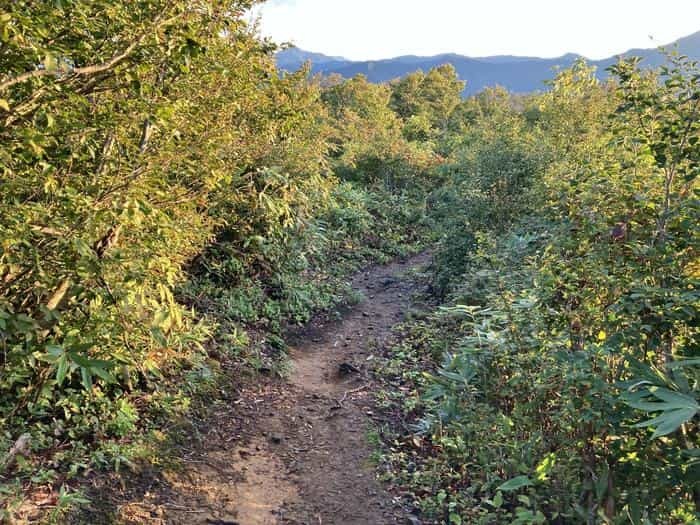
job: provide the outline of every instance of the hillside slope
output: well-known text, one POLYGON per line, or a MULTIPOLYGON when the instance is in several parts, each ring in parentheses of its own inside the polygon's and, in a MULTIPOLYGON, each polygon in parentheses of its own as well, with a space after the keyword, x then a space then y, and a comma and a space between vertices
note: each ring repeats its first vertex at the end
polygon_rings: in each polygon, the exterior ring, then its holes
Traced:
MULTIPOLYGON (((552 77, 553 69, 570 67, 581 55, 570 53, 554 58, 521 57, 515 56, 498 56, 474 58, 455 54, 443 54, 427 57, 405 56, 375 61, 355 61, 308 52, 297 48, 291 48, 277 53, 277 65, 281 70, 294 71, 307 61, 312 63, 312 72, 324 74, 338 74, 346 78, 350 78, 358 74, 363 74, 372 82, 379 83, 403 76, 418 69, 426 71, 440 64, 451 63, 456 69, 461 79, 468 82, 464 94, 469 95, 477 92, 488 86, 500 85, 512 91, 521 93, 539 90, 543 87, 543 81, 552 77)), ((671 50, 675 45, 681 54, 700 59, 700 31, 665 46, 671 50)), ((630 49, 622 56, 640 56, 648 66, 655 67, 663 63, 663 54, 657 49, 630 49)), ((590 62, 598 68, 599 77, 607 77, 606 68, 617 61, 618 55, 604 59, 590 62)))

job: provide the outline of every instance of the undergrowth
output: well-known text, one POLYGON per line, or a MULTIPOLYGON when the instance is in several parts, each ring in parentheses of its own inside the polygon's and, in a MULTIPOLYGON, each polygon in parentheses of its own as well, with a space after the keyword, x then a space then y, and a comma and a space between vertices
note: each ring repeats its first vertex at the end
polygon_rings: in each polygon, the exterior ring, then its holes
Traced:
POLYGON ((474 100, 481 107, 470 135, 455 148, 445 169, 450 178, 431 198, 444 232, 435 255, 433 289, 444 305, 425 320, 405 324, 379 371, 387 384, 380 400, 395 423, 384 429, 383 463, 387 478, 407 495, 406 499, 427 523, 605 524, 697 523, 700 510, 700 472, 698 464, 698 321, 697 263, 698 175, 698 66, 683 57, 674 57, 659 74, 639 71, 635 60, 612 67, 618 83, 602 86, 582 63, 558 75, 547 93, 516 103, 501 91, 474 100))

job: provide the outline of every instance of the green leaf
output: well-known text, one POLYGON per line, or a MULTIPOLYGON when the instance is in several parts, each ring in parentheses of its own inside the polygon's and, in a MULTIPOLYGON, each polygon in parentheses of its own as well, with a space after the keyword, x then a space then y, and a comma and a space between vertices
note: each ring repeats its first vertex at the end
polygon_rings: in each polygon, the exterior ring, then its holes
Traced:
POLYGON ((499 508, 503 505, 503 495, 501 491, 498 491, 493 499, 492 503, 494 507, 498 509, 499 508))
POLYGON ((57 363, 56 380, 59 386, 63 383, 66 377, 70 364, 68 358, 66 354, 63 354, 59 359, 57 363))
POLYGON ((105 368, 99 367, 91 367, 91 372, 95 375, 102 379, 107 383, 112 383, 117 382, 113 375, 108 372, 105 368))
POLYGON ((689 408, 681 409, 667 411, 659 416, 647 421, 634 425, 634 427, 639 428, 654 426, 657 428, 651 438, 656 438, 670 434, 676 431, 684 423, 691 420, 696 414, 697 410, 689 408))
POLYGON ((91 390, 93 385, 92 380, 92 375, 89 368, 83 367, 80 370, 81 374, 81 378, 83 387, 87 390, 91 390))
POLYGON ((524 505, 528 506, 532 505, 531 504, 530 498, 524 495, 518 495, 517 498, 518 501, 524 505))
POLYGON ((509 491, 513 491, 519 489, 523 487, 532 485, 532 481, 526 476, 522 475, 514 478, 504 483, 497 488, 497 490, 506 492, 509 491))
POLYGON ((630 497, 629 510, 629 514, 630 520, 633 525, 641 525, 642 521, 642 505, 639 500, 636 494, 632 497, 630 497))
POLYGON ((155 341, 162 347, 166 347, 168 343, 166 338, 162 330, 158 327, 151 327, 150 331, 155 341))
POLYGON ((61 346, 53 345, 46 345, 46 354, 37 354, 36 358, 41 361, 49 363, 54 364, 58 363, 59 359, 64 355, 64 350, 61 346))
POLYGON ((700 406, 694 398, 684 394, 659 387, 653 387, 649 389, 653 395, 672 406, 676 408, 693 408, 696 410, 700 410, 700 406))
POLYGON ((692 420, 697 413, 697 410, 691 409, 682 409, 667 413, 666 416, 665 421, 658 426, 652 436, 652 439, 670 434, 676 431, 680 426, 689 421, 692 420))

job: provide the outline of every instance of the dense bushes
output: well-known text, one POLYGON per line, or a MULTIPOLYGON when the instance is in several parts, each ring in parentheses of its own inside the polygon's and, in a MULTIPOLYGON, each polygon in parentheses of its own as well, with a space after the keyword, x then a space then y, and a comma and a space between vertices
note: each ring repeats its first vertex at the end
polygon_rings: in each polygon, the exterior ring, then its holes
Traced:
POLYGON ((273 48, 242 21, 249 0, 165 1, 139 2, 14 2, 0 10, 0 175, 0 366, 0 463, 17 442, 23 452, 0 466, 4 509, 21 503, 21 493, 36 484, 54 486, 95 466, 117 466, 149 451, 165 421, 186 413, 193 395, 215 386, 223 359, 267 369, 282 365, 284 344, 279 336, 285 323, 306 321, 314 311, 342 302, 347 291, 342 277, 358 265, 416 249, 429 235, 424 201, 430 173, 438 161, 430 145, 407 141, 402 134, 403 121, 390 109, 390 91, 359 78, 322 85, 305 70, 279 77, 274 65, 273 48))
POLYGON ((12 4, 2 15, 1 141, 2 191, 0 198, 0 313, 3 374, 0 380, 0 451, 6 452, 22 432, 30 434, 31 461, 18 471, 42 484, 90 465, 87 452, 132 435, 151 408, 176 413, 187 406, 187 396, 212 376, 201 344, 211 337, 213 324, 179 302, 173 292, 187 282, 186 268, 200 265, 195 259, 209 244, 225 237, 231 254, 225 262, 249 277, 273 269, 298 230, 325 207, 334 183, 323 167, 326 150, 318 89, 307 82, 305 71, 279 79, 268 47, 253 36, 239 18, 248 2, 165 2, 136 3, 54 2, 12 4), (189 379, 178 387, 161 379, 185 373, 189 379))
POLYGON ((451 523, 689 523, 695 519, 700 499, 698 472, 698 174, 700 170, 698 66, 681 57, 657 74, 640 71, 635 61, 614 66, 615 81, 602 86, 582 63, 559 74, 545 94, 517 98, 497 88, 462 102, 463 85, 449 65, 377 87, 360 76, 350 80, 310 78, 307 70, 279 77, 271 47, 241 21, 249 0, 166 1, 137 2, 15 2, 0 10, 0 185, 0 488, 6 511, 35 485, 55 486, 96 466, 118 466, 149 450, 142 444, 162 440, 164 422, 187 412, 194 396, 215 386, 224 361, 270 370, 281 364, 283 327, 344 300, 344 276, 359 264, 405 253, 438 236, 433 287, 449 306, 409 327, 386 371, 403 386, 394 395, 415 425, 389 455, 398 480, 411 487, 427 516, 451 523), (404 397, 407 383, 422 395, 404 397), (5 459, 15 443, 23 453, 5 459))
POLYGON ((457 523, 692 523, 697 519, 699 487, 697 418, 698 408, 698 233, 699 91, 697 66, 680 56, 657 75, 639 70, 634 60, 613 67, 616 82, 601 86, 583 64, 559 74, 547 93, 512 103, 500 96, 472 102, 477 112, 462 112, 476 129, 450 141, 449 182, 439 192, 436 207, 448 228, 436 256, 436 284, 453 305, 408 330, 386 372, 422 392, 421 397, 398 397, 419 431, 389 453, 397 481, 412 486, 423 509, 438 522, 457 523), (430 370, 426 378, 395 362, 407 359, 430 370))

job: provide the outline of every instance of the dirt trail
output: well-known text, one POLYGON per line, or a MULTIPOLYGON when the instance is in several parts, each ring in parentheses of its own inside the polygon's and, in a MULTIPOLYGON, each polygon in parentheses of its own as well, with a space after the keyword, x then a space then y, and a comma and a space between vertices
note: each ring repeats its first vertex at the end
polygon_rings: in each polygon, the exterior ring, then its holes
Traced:
POLYGON ((370 460, 372 449, 367 436, 374 415, 372 404, 373 382, 369 371, 373 355, 389 336, 393 327, 401 321, 419 287, 408 273, 427 264, 428 255, 419 255, 402 262, 372 268, 354 276, 353 286, 366 299, 346 311, 341 320, 328 322, 316 321, 288 337, 292 369, 287 381, 259 381, 236 393, 229 403, 214 408, 215 420, 199 439, 200 445, 183 457, 184 470, 160 474, 146 484, 143 480, 139 492, 124 495, 114 518, 120 523, 247 525, 300 524, 377 525, 409 522, 407 516, 376 479, 376 470, 370 460))

